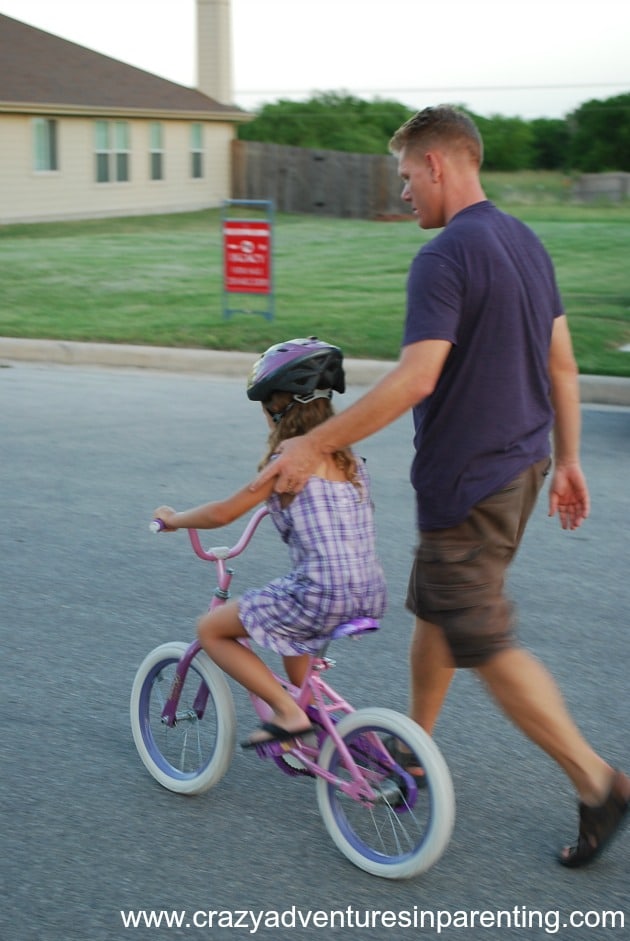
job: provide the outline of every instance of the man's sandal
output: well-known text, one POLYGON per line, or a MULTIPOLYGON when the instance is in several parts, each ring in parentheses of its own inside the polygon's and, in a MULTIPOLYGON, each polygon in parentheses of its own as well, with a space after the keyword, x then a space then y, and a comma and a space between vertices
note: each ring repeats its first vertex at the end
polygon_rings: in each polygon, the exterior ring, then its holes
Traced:
POLYGON ((426 787, 426 776, 423 768, 414 754, 410 751, 403 749, 399 739, 392 735, 387 737, 383 743, 393 759, 400 767, 414 778, 417 788, 421 789, 426 787))
POLYGON ((614 836, 618 833, 626 819, 630 805, 630 777, 617 770, 614 775, 609 793, 605 801, 600 805, 593 807, 579 803, 579 833, 577 843, 565 849, 559 857, 559 862, 566 867, 575 868, 585 865, 595 860, 614 836))

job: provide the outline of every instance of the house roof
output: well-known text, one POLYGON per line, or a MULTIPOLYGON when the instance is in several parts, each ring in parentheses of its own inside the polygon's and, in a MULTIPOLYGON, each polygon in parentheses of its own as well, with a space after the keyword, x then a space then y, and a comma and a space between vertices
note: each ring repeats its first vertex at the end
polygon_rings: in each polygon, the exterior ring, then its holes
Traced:
POLYGON ((235 106, 222 104, 195 89, 172 82, 4 15, 0 13, 0 110, 122 115, 139 112, 150 115, 193 116, 213 120, 246 120, 250 115, 235 106))

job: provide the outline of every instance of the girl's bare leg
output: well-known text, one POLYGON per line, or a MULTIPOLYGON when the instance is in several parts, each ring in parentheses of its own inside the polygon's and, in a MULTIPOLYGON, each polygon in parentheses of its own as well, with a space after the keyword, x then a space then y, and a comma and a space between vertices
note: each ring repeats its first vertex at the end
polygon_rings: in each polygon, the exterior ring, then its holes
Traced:
MULTIPOLYGON (((308 717, 276 679, 265 663, 250 649, 238 642, 248 635, 239 619, 237 602, 231 602, 203 615, 198 624, 198 636, 202 647, 215 663, 235 680, 269 705, 273 712, 272 721, 285 731, 298 732, 310 726, 308 717)), ((252 737, 252 741, 263 741, 270 736, 263 732, 252 737)))
POLYGON ((307 654, 284 657, 283 658, 284 667, 289 681, 295 686, 299 688, 301 687, 305 679, 311 657, 307 654))

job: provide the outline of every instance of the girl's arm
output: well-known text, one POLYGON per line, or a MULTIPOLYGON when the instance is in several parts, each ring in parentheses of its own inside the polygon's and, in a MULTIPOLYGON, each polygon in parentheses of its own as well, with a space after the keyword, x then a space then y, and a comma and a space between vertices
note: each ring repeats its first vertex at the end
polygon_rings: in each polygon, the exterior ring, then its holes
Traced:
POLYGON ((171 506, 161 506, 155 509, 153 515, 155 519, 159 519, 163 522, 166 531, 174 531, 181 528, 192 529, 209 529, 221 527, 239 518, 261 503, 267 500, 273 491, 274 483, 273 479, 255 492, 251 490, 249 485, 243 488, 224 500, 212 502, 180 512, 175 511, 171 506))

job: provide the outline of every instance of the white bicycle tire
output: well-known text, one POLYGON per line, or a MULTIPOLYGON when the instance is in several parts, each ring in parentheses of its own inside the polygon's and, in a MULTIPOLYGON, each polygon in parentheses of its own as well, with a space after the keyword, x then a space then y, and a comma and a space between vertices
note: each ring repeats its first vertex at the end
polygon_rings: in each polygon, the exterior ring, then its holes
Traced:
MULTIPOLYGON (((407 744, 424 767, 427 785, 426 790, 418 791, 418 800, 429 803, 428 823, 410 840, 413 844, 409 850, 389 854, 385 849, 377 852, 357 837, 353 825, 346 816, 345 807, 354 815, 371 813, 346 796, 340 801, 334 786, 319 776, 316 785, 319 809, 326 828, 337 848, 357 867, 373 875, 393 879, 406 879, 427 871, 441 857, 449 843, 455 821, 455 799, 451 776, 447 765, 435 742, 411 719, 391 709, 374 707, 358 710, 342 718, 336 728, 344 741, 359 731, 378 730, 379 734, 391 735, 407 744)), ((329 736, 323 745, 318 762, 325 771, 332 771, 340 760, 334 740, 329 736)), ((391 808, 385 807, 383 812, 389 815, 388 830, 405 826, 404 815, 393 816, 391 808)))
MULTIPOLYGON (((151 699, 155 682, 162 669, 172 669, 189 646, 184 642, 170 642, 157 647, 148 654, 138 668, 132 687, 130 702, 130 719, 134 742, 142 762, 154 779, 167 789, 177 793, 192 795, 200 793, 215 785, 225 774, 230 764, 234 751, 236 732, 236 721, 233 697, 223 673, 202 650, 194 659, 186 680, 204 681, 210 693, 207 714, 202 720, 212 724, 213 745, 207 760, 200 758, 198 767, 185 772, 177 767, 165 754, 153 730, 151 722, 157 726, 158 704, 152 707, 151 699)), ((164 726, 163 730, 165 738, 170 731, 164 726)), ((184 727, 182 736, 189 731, 184 727)))

